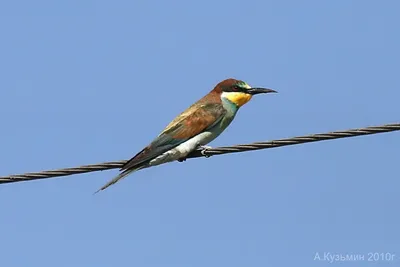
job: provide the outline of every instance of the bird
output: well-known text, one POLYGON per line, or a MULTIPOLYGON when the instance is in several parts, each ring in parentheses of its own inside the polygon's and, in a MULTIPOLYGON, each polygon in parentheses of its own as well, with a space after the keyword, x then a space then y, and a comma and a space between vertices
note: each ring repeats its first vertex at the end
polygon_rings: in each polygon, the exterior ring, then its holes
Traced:
POLYGON ((232 78, 228 78, 220 82, 206 95, 193 104, 171 121, 159 135, 148 145, 125 163, 120 169, 120 174, 111 180, 95 192, 95 194, 107 188, 127 176, 142 169, 174 161, 184 161, 189 154, 195 150, 205 150, 211 148, 207 145, 221 134, 231 123, 240 108, 251 100, 254 95, 268 93, 277 93, 277 91, 268 88, 252 87, 244 81, 232 78))

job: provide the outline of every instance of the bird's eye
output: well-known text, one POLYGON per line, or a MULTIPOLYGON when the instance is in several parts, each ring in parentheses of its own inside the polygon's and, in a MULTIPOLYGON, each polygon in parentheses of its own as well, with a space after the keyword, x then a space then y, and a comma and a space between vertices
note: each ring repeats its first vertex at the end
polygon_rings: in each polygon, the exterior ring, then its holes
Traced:
POLYGON ((234 85, 233 87, 234 91, 239 91, 240 89, 238 85, 234 85))

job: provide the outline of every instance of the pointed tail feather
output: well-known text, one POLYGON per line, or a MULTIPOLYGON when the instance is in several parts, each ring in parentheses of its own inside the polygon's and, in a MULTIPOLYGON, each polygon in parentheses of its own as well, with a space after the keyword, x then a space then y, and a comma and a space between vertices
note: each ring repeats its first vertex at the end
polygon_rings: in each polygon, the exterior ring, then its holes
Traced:
POLYGON ((101 191, 106 189, 108 187, 116 183, 120 180, 124 178, 128 175, 145 167, 143 166, 139 167, 138 168, 125 170, 122 172, 117 176, 111 180, 106 184, 94 193, 95 194, 101 191))

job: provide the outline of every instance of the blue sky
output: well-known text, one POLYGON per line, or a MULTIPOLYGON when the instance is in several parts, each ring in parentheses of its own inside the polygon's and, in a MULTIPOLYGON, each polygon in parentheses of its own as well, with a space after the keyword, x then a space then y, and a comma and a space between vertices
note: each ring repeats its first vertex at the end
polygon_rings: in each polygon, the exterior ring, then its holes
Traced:
MULTIPOLYGON (((231 77, 244 80, 252 85, 275 88, 280 94, 259 96, 240 110, 235 121, 211 146, 222 146, 283 138, 300 135, 399 122, 399 70, 400 64, 399 3, 395 1, 145 1, 22 1, 3 1, 0 5, 0 70, 1 158, 0 175, 17 174, 130 158, 145 146, 178 114, 209 91, 221 80, 231 77)), ((116 170, 0 186, 0 265, 10 267, 41 266, 76 267, 133 266, 326 266, 329 262, 313 260, 316 253, 365 254, 365 261, 354 262, 351 266, 365 266, 368 252, 396 253, 395 262, 377 264, 387 266, 399 265, 400 258, 398 149, 400 145, 399 133, 390 133, 191 160, 140 171, 97 195, 91 194, 116 174, 116 170)))

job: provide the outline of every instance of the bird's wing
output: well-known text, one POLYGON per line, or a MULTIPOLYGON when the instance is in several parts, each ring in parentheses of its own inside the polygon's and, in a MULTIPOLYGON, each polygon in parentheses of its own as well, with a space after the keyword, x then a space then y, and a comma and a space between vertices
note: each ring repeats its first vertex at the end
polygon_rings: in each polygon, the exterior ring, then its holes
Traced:
POLYGON ((224 117, 226 111, 220 103, 199 104, 197 107, 192 107, 188 109, 171 122, 155 140, 123 165, 121 170, 125 170, 137 168, 141 164, 156 157, 177 146, 200 133, 212 127, 224 117))

